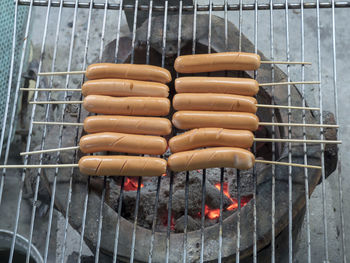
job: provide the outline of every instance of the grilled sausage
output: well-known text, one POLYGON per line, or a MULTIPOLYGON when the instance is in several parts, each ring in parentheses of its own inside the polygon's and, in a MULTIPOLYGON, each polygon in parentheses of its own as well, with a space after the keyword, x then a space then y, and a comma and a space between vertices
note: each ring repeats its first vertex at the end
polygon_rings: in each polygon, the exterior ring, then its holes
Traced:
POLYGON ((96 116, 90 116, 84 119, 84 129, 87 133, 110 132, 117 132, 133 134, 154 135, 167 135, 171 133, 172 129, 172 124, 167 118, 147 117, 116 116, 110 115, 103 116, 100 115, 96 116))
POLYGON ((259 90, 259 84, 256 80, 247 78, 240 78, 218 77, 183 77, 175 79, 175 88, 178 93, 215 93, 232 94, 249 96, 253 96, 257 94, 259 90))
POLYGON ((79 168, 80 172, 86 175, 96 176, 161 176, 166 173, 167 165, 166 160, 160 158, 150 157, 128 156, 83 156, 79 161, 79 168))
POLYGON ((141 97, 121 97, 123 98, 106 96, 96 95, 91 95, 84 98, 83 104, 85 109, 90 112, 104 114, 116 114, 120 115, 141 116, 164 116, 168 115, 170 108, 170 103, 169 99, 165 98, 141 97))
POLYGON ((168 165, 171 170, 175 172, 188 171, 200 169, 225 167, 236 168, 241 170, 245 170, 250 169, 253 165, 255 161, 255 157, 250 151, 243 149, 239 148, 223 147, 218 147, 214 148, 210 148, 198 150, 188 151, 176 153, 171 155, 168 159, 168 165))
POLYGON ((173 116, 172 122, 176 128, 186 130, 184 129, 205 128, 217 128, 234 129, 254 131, 258 129, 259 124, 259 120, 257 116, 251 113, 235 112, 223 112, 201 111, 177 111, 173 116))
POLYGON ((106 151, 119 152, 137 154, 160 155, 166 151, 167 147, 167 141, 163 138, 158 136, 136 135, 121 133, 103 132, 101 133, 91 134, 81 137, 79 145, 80 149, 83 153, 90 153, 106 151))
POLYGON ((171 138, 169 141, 169 146, 172 153, 186 151, 204 147, 227 147, 250 148, 252 145, 254 140, 254 136, 252 132, 245 130, 231 130, 219 128, 201 128, 197 129, 194 129, 184 133, 171 138))
POLYGON ((148 65, 126 64, 100 63, 99 63, 89 65, 86 71, 86 77, 90 80, 96 79, 117 78, 138 80, 149 81, 153 81, 163 83, 167 83, 171 81, 171 75, 169 71, 163 68, 155 66, 148 65))
POLYGON ((193 93, 186 93, 184 94, 176 94, 173 99, 173 105, 174 109, 179 110, 192 110, 215 111, 228 111, 245 112, 256 113, 257 109, 256 105, 257 103, 256 99, 252 97, 235 95, 226 94, 206 93, 199 94, 193 93))
POLYGON ((163 97, 167 98, 169 95, 169 88, 164 84, 159 83, 155 82, 143 81, 132 80, 120 79, 98 79, 94 80, 86 81, 82 86, 82 93, 84 96, 93 95, 119 96, 123 97, 125 96, 148 97, 163 97))
POLYGON ((257 70, 260 66, 260 56, 256 54, 252 53, 236 52, 224 52, 220 53, 204 54, 188 55, 180 56, 176 58, 174 67, 177 72, 182 73, 196 73, 209 72, 231 70, 238 70, 242 71, 247 70, 257 70))

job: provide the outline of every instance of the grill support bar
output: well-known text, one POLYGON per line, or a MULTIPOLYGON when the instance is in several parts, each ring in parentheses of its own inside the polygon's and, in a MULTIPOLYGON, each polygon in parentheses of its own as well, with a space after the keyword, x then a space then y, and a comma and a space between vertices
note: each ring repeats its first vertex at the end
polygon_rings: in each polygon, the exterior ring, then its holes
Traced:
MULTIPOLYGON (((320 9, 321 8, 332 8, 332 3, 324 3, 304 2, 304 9, 315 9, 318 5, 320 9)), ((350 8, 350 1, 337 1, 334 5, 335 8, 350 8)), ((237 4, 227 4, 227 10, 232 11, 239 11, 241 5, 237 4)), ((50 0, 34 0, 34 6, 47 6, 49 1, 50 0)), ((273 3, 272 8, 275 10, 282 10, 286 8, 286 5, 283 3, 273 3)), ((269 10, 271 7, 270 3, 266 3, 262 4, 258 4, 258 10, 269 10)), ((297 3, 288 3, 288 9, 301 9, 301 4, 297 3)), ((120 9, 120 3, 109 3, 108 9, 116 10, 120 9)), ((194 11, 196 8, 196 4, 183 6, 183 11, 194 11)), ((242 9, 245 10, 255 10, 255 4, 243 4, 242 9)), ((213 5, 213 11, 225 11, 225 5, 213 5)), ((201 11, 209 11, 209 5, 198 5, 196 10, 201 11)), ((72 1, 64 1, 64 7, 73 8, 75 7, 75 3, 72 1)), ((134 5, 125 5, 121 4, 121 5, 125 11, 134 11, 134 5)), ((100 9, 104 9, 104 3, 94 3, 92 8, 100 9)), ((154 6, 154 12, 164 12, 164 6, 154 6)), ((82 2, 78 4, 79 8, 89 8, 90 3, 82 2)), ((30 0, 19 0, 19 4, 24 5, 30 5, 30 0)), ((140 5, 138 8, 139 10, 146 11, 150 8, 146 5, 140 5)), ((178 11, 179 7, 177 6, 170 6, 167 11, 178 11)), ((58 7, 61 1, 52 1, 51 5, 54 7, 58 7)))

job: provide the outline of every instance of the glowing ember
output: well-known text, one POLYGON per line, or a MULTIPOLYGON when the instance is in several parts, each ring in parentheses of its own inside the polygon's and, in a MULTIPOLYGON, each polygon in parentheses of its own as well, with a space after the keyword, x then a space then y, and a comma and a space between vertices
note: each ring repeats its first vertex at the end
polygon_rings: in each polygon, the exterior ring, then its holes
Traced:
MULTIPOLYGON (((172 231, 175 230, 175 220, 173 215, 171 215, 171 219, 170 228, 172 231)), ((163 216, 162 222, 164 226, 167 226, 168 224, 168 213, 165 213, 167 214, 163 216)))
MULTIPOLYGON (((229 192, 228 185, 229 184, 225 182, 223 185, 223 192, 232 202, 232 204, 226 208, 227 211, 236 210, 238 207, 238 201, 235 199, 230 197, 229 192)), ((215 219, 219 218, 220 214, 220 209, 212 209, 207 205, 205 205, 205 216, 210 219, 215 219)), ((241 207, 243 207, 250 201, 251 197, 252 196, 243 196, 245 197, 241 197, 241 207)), ((221 189, 221 185, 222 184, 219 183, 215 184, 215 186, 219 191, 221 189)), ((201 214, 199 211, 198 215, 200 216, 201 214)))
MULTIPOLYGON (((131 177, 130 179, 126 177, 126 179, 124 185, 124 191, 133 191, 137 190, 138 186, 138 179, 131 177)), ((141 188, 145 186, 142 183, 141 182, 141 188)))

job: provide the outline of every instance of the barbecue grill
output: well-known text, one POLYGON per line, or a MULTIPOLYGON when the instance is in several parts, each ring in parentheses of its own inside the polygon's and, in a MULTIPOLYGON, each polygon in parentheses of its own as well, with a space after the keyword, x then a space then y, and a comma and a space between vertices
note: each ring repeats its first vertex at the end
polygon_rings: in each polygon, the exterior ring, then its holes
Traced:
MULTIPOLYGON (((251 171, 246 172, 223 168, 169 174, 158 178, 139 178, 85 177, 74 168, 38 169, 3 169, 0 181, 0 211, 6 216, 0 220, 0 228, 11 235, 11 241, 0 249, 5 251, 2 256, 12 262, 22 257, 33 262, 111 262, 251 262, 338 261, 346 262, 346 232, 344 217, 341 165, 341 151, 335 146, 282 143, 255 143, 253 149, 255 156, 265 159, 322 166, 321 170, 256 164, 251 171), (327 203, 327 177, 337 168, 338 201, 336 211, 339 222, 338 245, 329 243, 337 230, 329 227, 330 209, 327 203), (321 235, 315 236, 316 227, 310 218, 317 208, 310 205, 309 198, 320 182, 322 221, 321 235), (217 212, 212 218, 209 212, 217 212), (236 208, 228 209, 234 203, 236 208)), ((255 137, 321 139, 340 139, 342 129, 293 127, 291 123, 318 124, 339 124, 337 62, 345 58, 337 56, 336 48, 342 36, 336 29, 336 17, 350 6, 350 2, 256 1, 249 2, 220 0, 192 1, 90 0, 62 1, 40 0, 15 0, 13 6, 28 6, 28 15, 24 35, 17 32, 15 15, 13 42, 20 40, 20 48, 13 49, 12 57, 22 56, 18 63, 13 60, 8 67, 19 76, 17 80, 9 78, 7 100, 3 102, 9 109, 4 113, 0 146, 1 164, 39 164, 76 163, 82 155, 80 151, 43 154, 19 158, 19 151, 38 150, 77 145, 84 132, 81 124, 87 115, 80 104, 68 104, 82 99, 82 94, 72 91, 24 91, 22 96, 21 88, 35 81, 35 88, 80 88, 85 79, 83 75, 41 76, 37 72, 51 72, 85 70, 90 63, 101 62, 149 64, 165 67, 172 72, 173 79, 181 75, 174 72, 173 63, 177 56, 187 54, 239 51, 259 53, 263 60, 311 61, 313 65, 264 65, 256 72, 223 72, 207 74, 211 76, 237 76, 255 78, 261 83, 292 81, 319 80, 321 85, 292 85, 260 88, 257 98, 259 103, 319 107, 320 111, 261 109, 257 113, 262 122, 283 122, 286 126, 269 126, 258 130, 255 137), (41 106, 27 101, 64 100, 67 104, 41 106), (33 47, 33 59, 27 62, 29 46, 33 47)), ((170 83, 170 94, 174 94, 174 84, 170 83)))

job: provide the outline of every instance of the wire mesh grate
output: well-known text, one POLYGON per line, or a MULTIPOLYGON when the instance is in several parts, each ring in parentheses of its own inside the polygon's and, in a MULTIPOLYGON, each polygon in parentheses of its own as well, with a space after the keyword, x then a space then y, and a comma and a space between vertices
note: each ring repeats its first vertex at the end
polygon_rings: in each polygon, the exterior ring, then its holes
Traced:
MULTIPOLYGON (((257 0, 250 3, 211 0, 205 1, 179 1, 177 6, 166 0, 163 6, 152 0, 147 4, 143 1, 92 1, 17 0, 14 5, 29 6, 25 39, 18 44, 24 51, 18 70, 15 62, 11 61, 11 74, 24 74, 25 62, 29 37, 37 51, 38 71, 83 70, 91 63, 102 61, 108 44, 115 40, 112 50, 113 61, 119 62, 129 55, 131 63, 137 63, 142 55, 147 64, 153 64, 151 55, 155 48, 159 51, 159 64, 163 67, 167 66, 168 46, 174 44, 168 30, 174 16, 178 16, 178 23, 175 53, 181 55, 183 30, 192 26, 190 51, 195 54, 199 47, 198 39, 203 37, 198 32, 197 16, 208 14, 209 30, 205 36, 209 54, 213 49, 213 16, 221 16, 225 23, 221 42, 228 48, 228 23, 235 23, 239 29, 239 51, 243 46, 242 34, 253 40, 255 54, 261 49, 273 61, 276 57, 289 61, 297 58, 310 59, 308 52, 312 53, 313 69, 309 70, 303 65, 296 68, 287 66, 281 67, 287 76, 287 81, 294 79, 306 80, 309 75, 323 82, 310 93, 306 85, 299 85, 304 108, 309 103, 321 108, 321 114, 316 116, 322 125, 324 104, 329 109, 329 100, 324 98, 331 92, 335 96, 332 101, 335 112, 335 122, 339 123, 336 47, 340 38, 336 30, 336 14, 350 5, 347 1, 316 2, 288 1, 261 3, 257 0), (137 22, 143 11, 147 16, 146 48, 142 52, 138 51, 137 22), (156 13, 162 16, 160 43, 152 43, 152 18, 156 13), (331 69, 332 76, 323 83, 324 75, 329 73, 325 68, 325 47, 330 47, 327 53, 333 61, 331 69), (193 25, 181 24, 184 14, 193 14, 193 25), (321 17, 332 18, 327 33, 322 32, 322 27, 329 21, 321 17), (329 37, 327 45, 322 43, 324 35, 329 37), (129 53, 124 54, 125 45, 130 45, 129 53), (132 14, 130 18, 125 17, 126 11, 132 14)), ((137 246, 140 233, 138 222, 143 178, 139 177, 132 225, 129 251, 125 252, 123 237, 125 231, 122 217, 125 179, 121 179, 117 205, 112 209, 118 213, 112 224, 105 203, 109 193, 110 178, 104 177, 99 195, 94 194, 95 181, 90 178, 80 182, 75 176, 75 169, 55 169, 49 189, 49 198, 43 202, 41 187, 45 183, 44 170, 39 168, 32 179, 33 192, 28 196, 26 189, 28 170, 21 170, 16 184, 13 218, 10 230, 14 232, 9 253, 11 263, 15 254, 17 232, 29 238, 25 257, 28 263, 32 250, 32 244, 38 246, 45 262, 74 260, 81 262, 85 256, 92 256, 96 262, 104 261, 105 257, 113 258, 113 262, 138 261, 141 248, 137 246), (114 238, 106 257, 106 227, 112 227, 109 231, 114 238), (44 221, 44 242, 38 242, 39 224, 44 221), (73 246, 74 234, 69 233, 73 226, 78 246, 73 246), (81 201, 82 213, 72 210, 81 201), (63 172, 67 189, 61 188, 63 172), (78 200, 76 184, 82 184, 78 200), (29 222, 24 228, 22 218, 27 216, 29 222), (71 218, 78 218, 78 225, 72 225, 71 218), (63 218, 63 225, 57 226, 57 218, 63 218), (97 232, 91 233, 91 225, 96 226, 97 232), (54 228, 62 230, 57 236, 54 228), (91 205, 96 201, 99 205, 91 205)), ((200 239, 196 251, 198 258, 192 257, 194 244, 188 226, 188 210, 189 182, 192 172, 185 173, 185 220, 181 248, 174 248, 175 239, 171 224, 174 186, 178 175, 169 173, 169 193, 164 250, 162 256, 156 253, 159 242, 156 229, 160 189, 165 180, 161 176, 157 180, 149 248, 143 261, 154 262, 162 261, 174 262, 173 250, 182 251, 178 258, 185 262, 212 260, 206 251, 208 241, 205 230, 205 201, 208 173, 202 170, 200 239)), ((313 247, 321 247, 314 236, 315 227, 310 218, 313 211, 309 201, 309 194, 315 189, 309 189, 308 171, 305 167, 302 184, 304 188, 305 204, 305 255, 301 254, 293 239, 293 229, 295 217, 293 213, 293 167, 288 167, 288 186, 287 259, 290 263, 299 257, 308 262, 315 258, 329 262, 338 252, 329 243, 333 230, 329 228, 328 203, 329 189, 326 184, 325 149, 321 143, 321 156, 322 174, 321 191, 323 256, 315 255, 313 247)), ((55 108, 49 104, 42 108, 34 103, 29 111, 28 134, 21 137, 27 142, 24 150, 28 151, 38 146, 42 149, 55 144, 60 147, 65 145, 65 133, 71 135, 77 146, 82 129, 81 126, 68 128, 61 125, 57 129, 57 141, 48 136, 51 128, 47 126, 40 127, 32 123, 36 120, 65 122, 73 119, 80 123, 86 115, 79 104, 74 111, 66 104, 55 108)), ((236 240, 234 248, 236 263, 251 255, 253 262, 257 262, 263 248, 259 242, 260 220, 257 216, 260 212, 257 200, 259 179, 259 174, 254 170, 254 187, 252 203, 252 247, 245 251, 241 228, 248 220, 242 216, 245 208, 241 207, 241 180, 243 175, 237 170, 237 190, 238 208, 235 214, 238 219, 232 238, 236 240)), ((272 263, 281 260, 277 246, 276 217, 279 211, 276 211, 276 168, 273 164, 271 179, 271 210, 269 214, 269 256, 272 263)), ((226 260, 227 253, 224 249, 227 239, 224 232, 223 205, 225 168, 220 170, 220 215, 218 219, 218 249, 213 257, 219 261, 226 260)), ((51 77, 45 80, 38 75, 35 88, 81 86, 85 77, 68 75, 64 77, 51 77)), ((346 263, 346 227, 344 223, 344 211, 341 173, 337 174, 340 236, 337 247, 346 263)), ((49 91, 42 94, 34 91, 33 100, 81 100, 82 96, 66 91, 58 96, 49 91)), ((9 202, 8 187, 13 184, 6 179, 13 174, 4 168, 1 176, 0 195, 0 209, 6 209, 9 202)), ((27 156, 22 160, 14 160, 11 152, 17 153, 20 149, 14 150, 12 144, 5 144, 3 136, 0 143, 5 146, 3 163, 18 161, 28 164, 33 161, 27 156)), ((37 159, 39 164, 50 162, 62 162, 67 156, 58 152, 49 159, 43 154, 37 159)), ((9 112, 4 115, 4 120, 10 118, 10 128, 14 131, 16 108, 7 104, 9 112)), ((305 164, 312 161, 308 155, 308 146, 303 144, 303 160, 305 164)), ((288 162, 296 158, 291 142, 288 146, 288 162)), ((14 98, 15 104, 19 103, 19 89, 21 81, 19 76, 14 98)), ((292 92, 290 84, 286 89, 288 105, 292 105, 292 92)), ((271 88, 271 103, 273 104, 279 91, 271 88)), ((70 156, 70 161, 76 163, 81 156, 76 152, 70 156)), ((276 65, 270 64, 271 80, 274 81, 276 65)), ((324 129, 314 130, 319 139, 324 139, 324 129)), ((272 143, 272 160, 276 160, 277 145, 272 143)), ((277 112, 272 108, 272 123, 277 121, 277 112)), ((301 114, 303 123, 307 122, 305 109, 301 114)), ((288 127, 287 137, 292 139, 292 127, 288 127)), ((277 130, 272 126, 272 139, 277 135, 277 130)), ((301 135, 307 140, 307 133, 304 126, 301 135)), ((262 74, 258 70, 252 77, 257 78, 262 74)), ((291 123, 291 109, 286 122, 291 123)), ((18 48, 11 53, 20 56, 18 48)), ((15 22, 20 23, 17 16, 15 22)))

